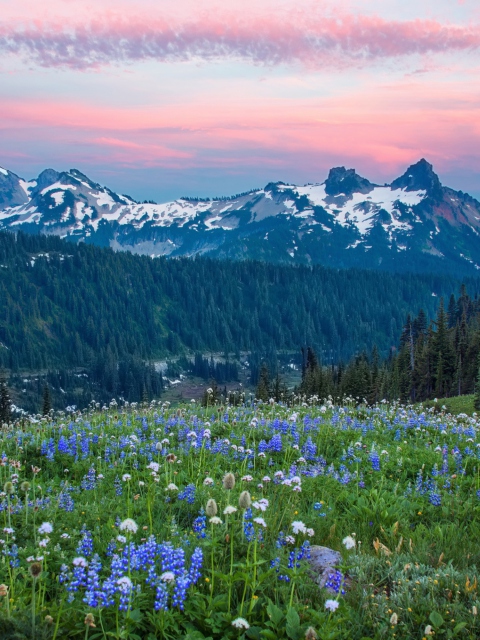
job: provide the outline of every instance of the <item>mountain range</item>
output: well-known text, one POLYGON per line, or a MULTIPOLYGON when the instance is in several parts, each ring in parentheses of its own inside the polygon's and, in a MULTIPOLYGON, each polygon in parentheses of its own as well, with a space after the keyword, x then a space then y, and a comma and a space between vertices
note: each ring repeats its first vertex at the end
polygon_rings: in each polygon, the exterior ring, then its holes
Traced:
POLYGON ((243 259, 248 258, 287 264, 318 264, 339 268, 352 267, 377 268, 398 271, 476 273, 480 266, 480 203, 468 194, 443 186, 430 163, 422 159, 390 184, 378 185, 344 167, 332 168, 324 182, 301 186, 279 182, 228 198, 206 199, 181 198, 164 204, 140 203, 128 196, 118 194, 94 182, 77 169, 61 172, 46 168, 35 180, 27 181, 6 169, 0 168, 0 228, 36 234, 53 234, 75 242, 85 242, 152 256, 194 256, 199 254, 219 258, 243 259))

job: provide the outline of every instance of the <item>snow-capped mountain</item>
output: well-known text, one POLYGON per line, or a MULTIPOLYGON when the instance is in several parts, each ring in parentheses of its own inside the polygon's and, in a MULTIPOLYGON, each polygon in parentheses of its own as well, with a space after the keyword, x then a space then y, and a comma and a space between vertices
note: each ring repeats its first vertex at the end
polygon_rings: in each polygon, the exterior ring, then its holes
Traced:
POLYGON ((93 182, 77 170, 59 173, 51 169, 44 170, 37 179, 29 182, 0 167, 0 227, 29 232, 54 234, 76 241, 82 241, 153 256, 167 255, 172 256, 207 254, 213 257, 251 258, 290 263, 319 263, 336 267, 363 267, 421 271, 432 270, 474 272, 480 268, 480 203, 468 195, 442 186, 431 165, 422 159, 389 185, 375 185, 352 170, 342 167, 331 169, 325 182, 299 186, 282 183, 270 183, 263 188, 229 198, 200 200, 183 198, 166 204, 140 203, 125 195, 119 195, 93 182))

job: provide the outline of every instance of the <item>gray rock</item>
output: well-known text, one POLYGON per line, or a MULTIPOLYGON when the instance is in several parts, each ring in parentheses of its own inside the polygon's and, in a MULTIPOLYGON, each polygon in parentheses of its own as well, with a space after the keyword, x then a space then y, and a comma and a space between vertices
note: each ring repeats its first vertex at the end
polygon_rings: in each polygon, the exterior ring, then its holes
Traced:
POLYGON ((310 549, 310 554, 311 556, 309 561, 312 577, 317 584, 321 587, 324 587, 330 573, 336 569, 342 562, 342 557, 340 553, 327 547, 316 545, 312 545, 310 549))

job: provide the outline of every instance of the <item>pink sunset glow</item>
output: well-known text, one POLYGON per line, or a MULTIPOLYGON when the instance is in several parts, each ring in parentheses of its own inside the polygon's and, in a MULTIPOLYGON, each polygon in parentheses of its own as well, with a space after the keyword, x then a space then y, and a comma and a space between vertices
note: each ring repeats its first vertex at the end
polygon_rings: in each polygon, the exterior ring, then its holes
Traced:
POLYGON ((48 12, 33 2, 7 3, 0 26, 1 82, 0 123, 0 164, 28 177, 41 166, 76 167, 98 180, 108 176, 110 186, 120 182, 137 196, 164 199, 200 189, 200 196, 257 186, 272 179, 302 182, 322 180, 332 164, 347 164, 377 180, 390 180, 400 170, 423 155, 433 162, 445 183, 480 195, 474 174, 480 172, 479 101, 480 16, 474 2, 426 2, 423 13, 417 3, 388 0, 380 5, 366 0, 334 4, 305 2, 257 3, 202 3, 201 7, 189 2, 119 2, 78 3, 50 1, 48 12))

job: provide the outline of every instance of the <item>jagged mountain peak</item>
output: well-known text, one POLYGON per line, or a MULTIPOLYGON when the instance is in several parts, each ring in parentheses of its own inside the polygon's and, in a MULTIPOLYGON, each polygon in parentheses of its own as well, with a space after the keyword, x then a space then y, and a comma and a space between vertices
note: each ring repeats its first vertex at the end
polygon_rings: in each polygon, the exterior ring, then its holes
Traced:
POLYGON ((227 198, 181 198, 167 203, 137 202, 95 182, 77 169, 60 172, 50 169, 43 170, 37 180, 27 182, 5 169, 0 170, 0 228, 22 229, 32 233, 50 233, 73 239, 149 255, 191 256, 202 254, 225 258, 255 258, 274 262, 317 263, 338 267, 347 266, 377 267, 388 264, 410 264, 412 258, 426 270, 435 270, 442 261, 446 265, 460 264, 469 269, 480 269, 480 203, 442 185, 431 164, 422 158, 391 184, 377 185, 344 166, 331 168, 325 182, 300 186, 279 181, 227 198))
POLYGON ((442 186, 438 175, 434 172, 433 167, 428 161, 423 158, 416 163, 410 166, 403 175, 392 182, 391 189, 404 189, 407 191, 412 191, 425 190, 430 197, 437 197, 441 195, 442 186))
POLYGON ((53 169, 47 168, 40 173, 36 181, 37 185, 36 186, 37 191, 44 189, 46 187, 50 186, 56 182, 59 178, 61 174, 53 169))
POLYGON ((347 169, 343 166, 330 169, 329 174, 325 183, 325 192, 330 196, 334 196, 343 195, 348 196, 354 193, 369 193, 376 186, 367 179, 362 177, 353 169, 347 169))

